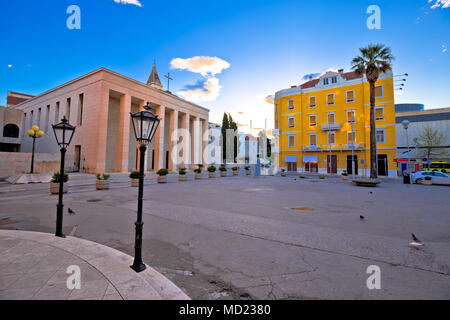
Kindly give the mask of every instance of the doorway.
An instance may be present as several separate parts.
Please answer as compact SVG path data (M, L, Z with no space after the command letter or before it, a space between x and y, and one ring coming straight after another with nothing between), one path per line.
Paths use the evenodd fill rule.
M353 156L349 155L347 157L347 172L350 176L352 173L352 157ZM355 171L355 175L358 175L358 162L357 155L354 155L353 158L354 165Z
M74 172L80 172L81 156L81 145L75 145L75 151L74 168Z
M337 172L337 156L335 155L327 155L327 173L336 174Z
M297 172L297 162L289 162L285 163L287 164L287 171L290 172Z
M316 162L306 162L305 165L305 172L317 173L318 171L318 163Z
M383 154L378 154L377 157L378 175L383 176L387 176L388 174L388 162L387 155Z

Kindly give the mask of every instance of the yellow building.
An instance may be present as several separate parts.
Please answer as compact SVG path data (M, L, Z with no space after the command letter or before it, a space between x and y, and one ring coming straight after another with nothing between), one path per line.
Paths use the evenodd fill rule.
M364 76L360 76L352 72L344 73L342 69L337 72L329 71L322 74L318 79L311 79L306 83L276 92L274 105L275 119L275 129L279 129L280 167L288 171L330 173L341 173L345 170L350 174L352 170L352 149L356 175L369 175L370 165L370 95L369 84ZM394 101L394 87L392 71L381 75L376 84L376 128L378 169L379 175L397 176L397 166L394 160L396 156L395 116Z

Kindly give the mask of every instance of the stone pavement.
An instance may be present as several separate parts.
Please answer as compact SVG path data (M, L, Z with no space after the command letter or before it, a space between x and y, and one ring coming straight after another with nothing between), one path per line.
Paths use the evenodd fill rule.
M0 230L0 300L14 299L53 300L129 300L134 299L147 300L170 299L182 300L189 299L182 291L166 278L148 266L146 270L138 274L129 267L132 263L133 258L114 249L89 241L73 237L59 238L50 234L24 231ZM67 273L67 268L72 265L80 267L81 282L80 289L68 289L67 284L67 279L73 272Z

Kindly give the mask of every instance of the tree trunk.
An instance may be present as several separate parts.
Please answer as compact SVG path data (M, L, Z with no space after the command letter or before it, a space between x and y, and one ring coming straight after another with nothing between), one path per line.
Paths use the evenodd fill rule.
M371 162L370 179L374 179L378 178L377 161L377 155L376 132L375 109L375 81L369 82L370 88L370 158Z

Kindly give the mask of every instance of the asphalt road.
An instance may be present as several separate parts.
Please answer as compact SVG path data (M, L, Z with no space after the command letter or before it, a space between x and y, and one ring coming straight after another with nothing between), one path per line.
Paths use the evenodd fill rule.
M300 179L293 176L252 178L244 176L198 180L194 181L190 174L187 182L176 182L177 176L172 174L167 185L154 184L154 176L147 176L144 198L144 221L143 260L163 273L194 299L450 299L450 187L440 186L404 185L398 180L388 180L376 188L357 187L339 178L315 179ZM73 175L69 191L65 198L64 232L110 246L132 255L134 251L134 222L136 218L137 188L130 188L127 176L113 176L111 191L95 191L93 176ZM57 196L49 196L47 184L17 185L0 184L0 228L13 228L49 232L54 232ZM368 276L367 268L372 265L380 266L381 274L381 289L369 290L366 285ZM417 250L409 246L412 231L425 245ZM66 210L71 207L76 213L70 216Z

